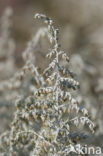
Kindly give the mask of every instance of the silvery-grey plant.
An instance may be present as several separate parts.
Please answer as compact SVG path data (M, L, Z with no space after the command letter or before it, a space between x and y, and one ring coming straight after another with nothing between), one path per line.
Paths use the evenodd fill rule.
M84 108L79 105L77 100L72 95L72 90L76 90L79 86L79 82L75 80L73 74L69 69L64 66L60 65L60 60L62 59L68 63L69 62L69 58L65 52L61 50L61 47L58 41L59 37L58 36L59 30L54 28L54 22L49 18L45 15L41 14L36 14L34 18L43 19L48 27L48 32L47 34L49 38L52 47L47 55L47 57L52 61L49 65L45 70L43 74L46 80L45 85L40 84L39 88L35 88L32 92L32 94L26 97L24 96L19 97L15 102L17 110L11 126L11 130L9 132L5 133L1 136L1 149L5 154L9 151L11 155L17 155L18 151L22 150L26 151L30 151L30 156L67 156L71 154L72 151L76 154L84 155L84 151L80 150L76 148L78 144L78 140L84 139L87 136L83 133L78 133L77 127L81 129L86 126L89 126L90 131L94 132L94 126L93 122L89 118L88 111ZM81 146L82 148L82 143Z

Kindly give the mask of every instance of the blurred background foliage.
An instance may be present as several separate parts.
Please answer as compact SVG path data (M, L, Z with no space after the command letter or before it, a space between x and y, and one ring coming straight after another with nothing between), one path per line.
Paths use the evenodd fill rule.
M55 21L55 25L59 28L60 32L60 42L63 50L67 52L71 59L70 66L77 75L77 77L81 85L80 91L81 97L78 97L78 99L84 102L86 106L89 110L94 121L96 125L96 132L95 137L90 140L96 145L101 145L103 142L103 0L0 0L0 17L5 9L5 8L9 6L13 8L13 24L12 35L16 44L14 56L15 64L19 69L23 64L21 52L25 49L27 43L42 25L42 23L35 21L33 17L35 13L41 13L45 14L50 17ZM36 50L37 65L41 68L44 68L46 65L44 56L48 49L44 47L42 42L40 42L39 46ZM42 57L38 55L38 51L42 53ZM6 123L8 128L10 123ZM3 118L7 121L4 115ZM2 112L4 111L2 108ZM1 123L2 125L2 120Z

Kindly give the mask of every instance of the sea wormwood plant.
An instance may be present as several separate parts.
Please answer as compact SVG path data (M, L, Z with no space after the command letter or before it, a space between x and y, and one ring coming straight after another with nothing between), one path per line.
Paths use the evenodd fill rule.
M89 119L88 115L88 111L84 108L80 107L77 100L71 95L71 90L75 90L75 89L79 88L79 84L73 77L73 73L67 68L59 64L61 58L68 63L69 62L69 58L65 52L60 50L60 45L58 41L58 36L59 30L54 28L54 24L52 20L46 16L42 14L36 14L34 18L43 19L48 26L48 36L52 45L52 49L50 51L47 55L51 62L43 74L46 79L46 83L45 87L41 86L39 89L35 89L33 94L27 97L21 97L16 100L16 104L17 110L11 127L11 131L1 136L1 151L5 152L9 151L11 155L12 155L22 149L31 149L30 156L69 156L73 152L80 155L84 155L84 151L77 148L78 144L78 139L82 139L85 138L85 134L78 134L76 131L76 127L82 127L87 125L92 132L94 132L94 126L93 122ZM82 143L81 146L82 148Z

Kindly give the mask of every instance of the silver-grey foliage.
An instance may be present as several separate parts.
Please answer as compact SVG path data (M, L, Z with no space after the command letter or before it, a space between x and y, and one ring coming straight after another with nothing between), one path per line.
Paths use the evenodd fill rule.
M8 132L1 135L0 144L1 144L0 149L1 152L7 153L9 152L11 156L15 155L22 150L29 152L30 156L68 156L72 152L76 152L77 154L84 155L84 151L77 151L78 140L84 139L87 136L83 133L78 133L77 127L81 131L83 127L87 126L94 134L94 126L93 122L89 118L88 112L85 108L80 106L78 101L76 99L72 94L72 90L75 90L79 88L79 82L75 80L72 72L67 68L60 63L60 59L69 64L69 58L65 52L61 50L61 47L59 43L59 30L54 28L54 23L51 19L46 16L42 14L35 14L35 18L43 20L47 25L47 34L50 40L51 46L52 47L47 55L50 60L50 63L43 73L43 76L38 73L35 67L32 62L32 57L28 57L32 55L32 50L27 50L24 56L26 56L26 64L22 71L23 73L21 79L25 73L29 71L33 74L37 81L39 81L39 86L36 84L32 90L32 93L27 96L19 96L15 103L17 109L14 115L13 121L11 125L11 130ZM81 145L82 148L82 142Z

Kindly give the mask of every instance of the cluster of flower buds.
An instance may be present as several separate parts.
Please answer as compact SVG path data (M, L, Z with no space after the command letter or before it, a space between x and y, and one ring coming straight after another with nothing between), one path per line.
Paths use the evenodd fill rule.
M59 54L60 55L61 55L64 60L68 62L70 61L69 57L67 55L64 51L60 51Z
M44 20L44 23L48 24L48 35L51 43L55 42L54 43L54 48L56 49L60 47L60 45L58 43L58 36L59 30L54 28L53 22L51 18L49 18L45 15L41 14L37 14L36 13L35 18L42 19Z
M63 87L77 89L75 88L79 88L79 82L78 82L71 78L67 78L61 77L60 80L60 85Z
M74 76L74 74L67 68L63 66L58 65L58 70L64 75L68 77L69 77L69 76L73 78Z
M88 110L86 108L82 108L81 111L82 112L84 116L88 116Z
M56 58L48 65L50 66L46 68L43 73L46 77L48 77L55 67L57 63L57 59Z
M80 140L88 138L88 136L86 134L82 133L72 133L70 135L69 133L69 137L72 139L77 140L81 141Z
M47 82L50 84L52 84L53 80L54 82L57 76L57 73L56 72L54 73L50 76L47 78Z
M56 55L56 53L55 49L53 49L45 56L50 59L55 55Z
M71 118L71 122L73 122L75 126L77 126L81 123L83 126L87 124L92 132L93 134L94 132L95 127L93 122L87 117L76 117L72 119Z
M59 95L59 98L64 101L68 100L71 104L77 104L78 102L77 103L76 99L72 98L71 94L70 93L70 92L61 91Z
M80 120L82 124L87 124L92 132L93 134L94 132L95 127L93 122L87 117L80 117Z
M44 94L45 95L51 93L53 93L54 89L51 87L47 87L45 88L41 88L36 91L35 92L34 94L39 96Z
M54 69L56 65L57 61L57 58L55 58L49 65L49 69L52 69L50 68Z
M57 58L56 58L49 64L49 68L48 66L44 71L44 75L48 77L52 71L55 67L57 63Z

